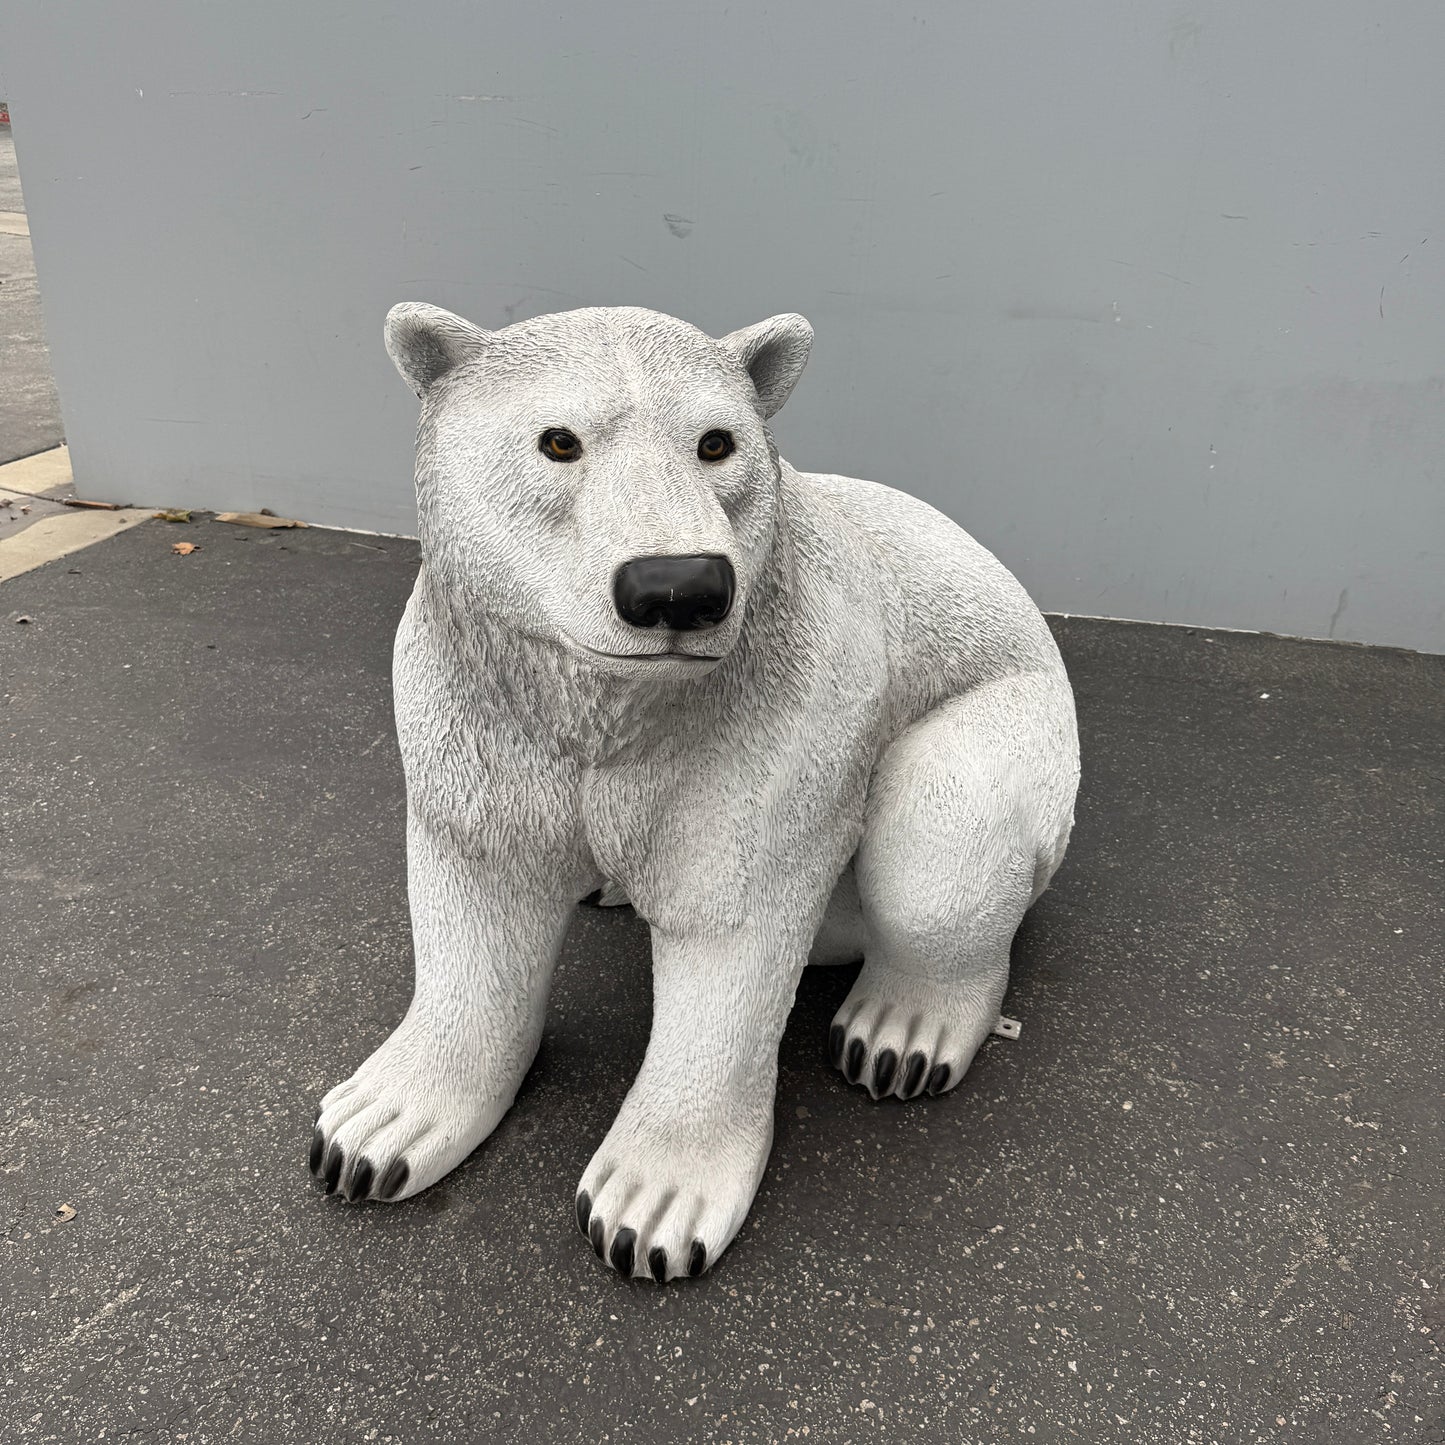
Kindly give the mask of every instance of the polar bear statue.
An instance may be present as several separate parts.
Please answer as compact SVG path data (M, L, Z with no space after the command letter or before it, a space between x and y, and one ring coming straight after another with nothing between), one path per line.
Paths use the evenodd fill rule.
M999 1018L1014 931L1061 861L1072 824L1079 761L1072 691L1049 628L1017 580L973 538L924 502L872 482L798 472L779 456L767 424L791 392L811 350L809 322L784 313L715 340L687 323L643 308L583 308L486 331L434 306L402 303L387 316L386 348L422 404L415 457L423 564L395 641L393 692L408 795L408 882L415 950L415 996L397 1030L322 1102L309 1160L324 1189L351 1199L399 1200L430 1186L472 1152L505 1115L539 1047L554 964L576 904L607 886L651 925L654 982L651 1038L635 1083L578 1185L576 1216L599 1256L621 1274L660 1281L703 1273L736 1235L770 1154L779 1044L804 964L863 960L826 1041L833 1065L876 1099L937 1095L956 1087Z

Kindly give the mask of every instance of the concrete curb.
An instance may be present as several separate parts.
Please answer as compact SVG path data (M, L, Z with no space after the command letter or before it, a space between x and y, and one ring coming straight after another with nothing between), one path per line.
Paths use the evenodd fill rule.
M57 490L73 480L68 447L64 444L0 466L0 491L16 492L34 496Z
M113 536L153 517L152 508L132 508L115 511L80 511L45 517L16 535L0 541L0 583Z
M152 508L128 508L117 510L73 510L39 516L22 530L0 539L0 583L87 547L147 520L154 514ZM68 449L64 445L0 466L0 494L44 500L71 484L72 478Z

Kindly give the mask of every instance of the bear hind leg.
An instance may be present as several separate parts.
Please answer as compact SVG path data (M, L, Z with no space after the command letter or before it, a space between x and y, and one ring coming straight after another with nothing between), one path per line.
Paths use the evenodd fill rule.
M944 1093L958 1083L997 1022L1008 980L1010 944L1024 913L1058 863L1071 819L1077 766L1072 714L1040 683L1018 679L994 683L941 706L895 740L876 769L855 869L866 935L865 964L829 1029L831 1059L850 1082L863 1084L874 1098Z

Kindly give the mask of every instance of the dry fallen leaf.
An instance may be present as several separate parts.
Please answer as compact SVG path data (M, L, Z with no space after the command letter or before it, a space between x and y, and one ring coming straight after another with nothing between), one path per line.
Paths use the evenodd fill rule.
M61 501L67 507L83 508L105 510L120 510L120 504L76 498L66 498Z
M56 1209L55 1213L57 1218L64 1223L76 1217L77 1212L74 1206L67 1202L59 1205Z
M17 625L32 623L33 619L30 615L19 615L15 620Z
M266 511L260 512L225 512L217 515L217 521L254 527L275 529L282 528L303 528L309 525L303 521L278 517Z
M171 551L177 555L186 556L200 549L198 545L188 542L179 542L172 545Z
M160 520L170 523L189 523L191 519L191 511L184 509L164 509L153 514L153 519Z

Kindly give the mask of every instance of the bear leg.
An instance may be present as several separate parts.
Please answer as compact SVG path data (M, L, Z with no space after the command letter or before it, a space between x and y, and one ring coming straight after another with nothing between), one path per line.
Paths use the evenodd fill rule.
M681 938L654 932L653 1028L646 1057L617 1118L583 1174L576 1198L577 1222L599 1256L620 1274L659 1282L698 1275L709 1269L736 1235L758 1188L772 1143L778 1048L804 962L808 938L780 926L776 938L741 931L724 937Z
M540 1044L548 991L561 941L576 904L564 877L542 868L500 876L470 855L443 831L432 829L412 815L408 831L408 875L416 958L416 985L411 1007L398 1027L350 1078L324 1095L310 1146L309 1165L323 1191L352 1200L396 1201L421 1191L450 1171L487 1137L509 1108Z
M855 867L866 932L865 963L830 1028L830 1058L850 1082L863 1085L875 1099L943 1093L957 1085L998 1020L1008 979L1010 943L1023 915L1063 856L1077 780L1077 745L1067 685L1049 675L992 682L938 707L894 741L876 769Z

